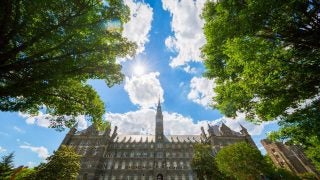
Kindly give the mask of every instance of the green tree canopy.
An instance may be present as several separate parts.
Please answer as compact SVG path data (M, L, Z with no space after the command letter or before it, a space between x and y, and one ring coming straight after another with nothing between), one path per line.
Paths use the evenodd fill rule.
M193 158L191 163L192 169L196 172L197 176L198 179L203 180L207 179L208 180L213 180L224 179L225 177L218 169L212 151L211 146L206 144L195 144L194 147L194 153Z
M320 101L319 97L320 77L320 3L316 0L261 0L257 1L253 0L221 0L216 2L211 1L206 4L203 11L203 17L205 21L204 31L207 42L202 49L203 56L205 60L206 71L205 75L210 78L215 79L216 85L215 91L217 95L214 99L216 103L215 107L227 116L234 117L240 112L245 113L248 120L260 122L279 119L281 130L273 136L279 139L285 139L303 145L305 149L318 147L318 145L310 143L310 139L317 138L320 143L319 105Z
M267 174L268 170L269 170L269 166L261 154L259 150L249 144L245 142L241 142L234 144L230 145L223 148L218 152L215 159L216 159L217 166L220 171L225 174L236 179L241 179L245 180L254 179L260 179L262 174Z
M56 151L55 151L53 155L47 158L48 163L43 163L39 165L39 166L35 168L35 173L31 175L30 179L34 179L59 180L57 179L62 180L66 179L71 180L76 178L80 169L80 155L78 155L72 147L65 146L63 145Z
M216 107L224 114L232 117L236 116L236 112L245 112L248 119L272 120L281 115L286 116L289 108L296 107L307 99L313 99L319 94L320 76L320 18L319 14L320 6L319 1L313 0L308 1L302 0L258 0L221 0L216 3L212 1L206 3L203 12L203 17L205 21L204 31L207 42L202 50L207 70L206 77L214 78L217 85L214 91L218 94L214 99L217 103Z
M14 154L12 153L8 154L10 155L3 156L1 161L0 164L0 179L3 180L9 180L11 176L11 174L13 171L14 166L13 163Z
M129 8L123 4L123 1L115 0L108 0L104 1L98 0L34 0L30 1L16 0L2 0L0 6L0 111L19 111L36 115L41 107L45 107L46 111L58 120L52 122L53 127L71 126L74 122L74 117L78 115L84 115L98 126L102 124L102 116L105 111L104 104L91 86L87 84L87 79L104 79L107 85L111 86L120 82L123 78L120 65L116 63L116 57L122 57L134 53L135 45L130 42L122 36L122 24L129 20Z

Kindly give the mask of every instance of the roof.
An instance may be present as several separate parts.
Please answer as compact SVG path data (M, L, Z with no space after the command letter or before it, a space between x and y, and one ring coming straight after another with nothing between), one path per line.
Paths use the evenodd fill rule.
M122 143L135 142L144 142L142 143L149 142L155 142L155 136L153 135L117 135L114 140L114 142L119 142L117 143L124 142ZM172 135L168 136L165 136L165 142L192 142L192 143L204 141L204 139L199 135Z

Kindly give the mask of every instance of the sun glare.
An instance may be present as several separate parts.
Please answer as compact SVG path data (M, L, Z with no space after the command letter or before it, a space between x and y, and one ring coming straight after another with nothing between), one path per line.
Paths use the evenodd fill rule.
M136 75L140 75L144 74L145 70L144 66L140 65L135 65L133 69L134 70L134 74Z

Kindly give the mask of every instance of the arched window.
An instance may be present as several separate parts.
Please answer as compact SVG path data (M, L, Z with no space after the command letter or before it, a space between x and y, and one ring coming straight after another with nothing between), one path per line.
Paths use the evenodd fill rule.
M158 174L157 176L157 180L163 180L163 175L162 174Z
M87 180L88 178L88 174L86 172L83 176L83 180Z

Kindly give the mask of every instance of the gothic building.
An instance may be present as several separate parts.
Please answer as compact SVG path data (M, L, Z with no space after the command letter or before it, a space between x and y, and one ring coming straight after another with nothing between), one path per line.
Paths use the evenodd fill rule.
M315 168L307 158L303 152L302 148L300 146L294 145L287 145L280 142L272 142L266 139L265 139L261 141L261 142L265 149L266 149L267 153L273 162L277 167L286 169L298 175L298 174L309 173L315 174L319 179L320 177L319 171L318 173Z
M81 131L77 131L75 127L71 129L63 140L62 145L74 146L77 152L82 155L81 162L81 169L77 179L82 180L92 180L90 179L104 180L160 180L164 179L169 180L189 180L196 179L196 176L192 169L190 164L193 156L193 145L196 143L210 143L214 153L218 152L222 147L236 142L245 141L255 146L253 141L245 128L241 126L242 130L238 132L233 131L223 123L220 125L208 126L207 134L201 127L202 135L164 135L163 124L163 117L161 107L159 102L157 109L155 121L155 135L118 135L116 126L112 133L110 128L103 132L97 131L93 126Z

